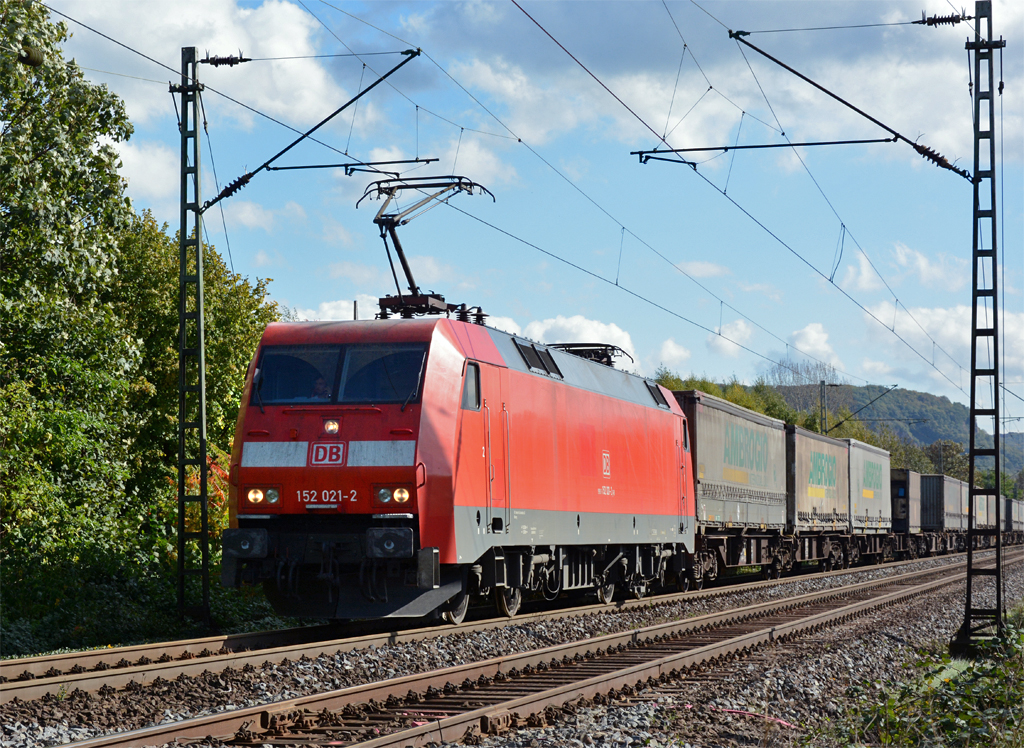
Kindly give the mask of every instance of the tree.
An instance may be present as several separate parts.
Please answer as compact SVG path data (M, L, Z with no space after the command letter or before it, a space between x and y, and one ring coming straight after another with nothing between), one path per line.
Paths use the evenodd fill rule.
M849 384L832 365L822 362L786 358L770 366L764 376L765 382L770 386L777 388L784 397L788 405L798 411L820 411L820 382L824 380L829 387L826 394L830 412L835 412L845 408L850 409L852 395L848 386L839 386Z
M947 475L962 481L967 481L969 477L969 461L967 452L963 444L949 440L937 440L927 447L925 451L934 466L935 472Z
M0 419L0 550L5 558L12 542L52 547L58 527L63 535L91 522L100 527L112 508L89 499L119 493L127 473L127 453L133 419L125 407L138 358L137 345L108 305L108 289L117 272L117 235L131 216L112 143L126 140L132 132L120 100L103 87L87 83L76 63L63 61L59 45L68 37L64 24L50 24L42 4L0 0L3 52L0 58L0 301ZM17 62L25 45L42 52L44 61L36 68Z
M168 635L168 625L152 610L173 604L163 527L174 509L177 399L177 243L148 215L136 216L125 196L114 144L129 138L132 129L120 100L104 87L86 83L78 66L61 58L66 26L48 22L46 7L36 2L0 0L0 306L0 571L4 654ZM212 246L205 254L208 420L212 454L223 456L230 445L246 367L265 324L281 316L267 296L267 279L253 284L229 271ZM24 46L43 52L43 64L32 68L16 61ZM226 473L217 469L210 492L223 499Z
M141 496L164 490L176 471L178 386L177 330L178 326L178 241L148 213L135 217L123 234L118 280L113 295L123 321L141 346L140 376L131 392L130 405L141 420L133 450L129 489ZM221 451L230 452L246 370L266 325L281 318L283 310L268 298L269 279L258 279L254 284L230 271L214 246L204 246L204 316L207 372L206 383L208 440Z

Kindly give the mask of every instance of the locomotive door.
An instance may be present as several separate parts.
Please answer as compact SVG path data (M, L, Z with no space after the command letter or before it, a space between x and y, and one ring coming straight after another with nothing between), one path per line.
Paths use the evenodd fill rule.
M687 509L686 495L689 489L688 481L692 479L687 473L687 468L689 453L688 436L685 419L677 418L676 456L677 462L678 497L677 506L679 532L685 537L690 530L690 513Z
M481 408L484 418L484 442L483 451L486 458L487 469L486 484L487 525L491 532L505 534L508 530L510 516L509 495L510 467L508 457L508 448L510 425L510 415L507 405L508 376L505 368L481 365Z

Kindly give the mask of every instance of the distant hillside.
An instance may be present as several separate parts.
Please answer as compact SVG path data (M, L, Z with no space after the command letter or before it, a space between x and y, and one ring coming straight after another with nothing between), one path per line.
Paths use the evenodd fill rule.
M857 414L874 431L885 425L898 434L910 438L923 446L942 439L968 444L969 409L964 405L952 402L947 397L897 388ZM829 388L830 411L834 412L833 405L844 405L854 412L882 394L885 388L880 386L865 386L861 387L844 385L838 388ZM1002 433L1002 446L1006 468L1012 474L1024 468L1024 432ZM777 387L791 407L806 408L810 397L817 408L817 386L811 391L806 387ZM991 445L991 436L984 432L981 437L983 446Z

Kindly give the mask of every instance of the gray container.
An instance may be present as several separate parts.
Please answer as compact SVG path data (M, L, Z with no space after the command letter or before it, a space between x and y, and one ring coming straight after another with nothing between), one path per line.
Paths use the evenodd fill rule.
M921 528L927 532L959 531L966 528L966 512L962 504L962 482L945 475L921 475Z
M787 514L789 532L850 531L849 504L849 447L846 441L823 436L794 425L786 425L787 493Z
M890 456L887 451L854 439L843 439L849 446L849 512L854 534L888 534L892 527L892 515L890 478Z
M1000 518L1000 522L1002 526L1001 532L1012 532L1014 528L1013 523L1013 499L1004 496L1000 496L1001 507L1002 513Z
M892 506L892 528L894 532L904 534L919 534L921 530L921 475L917 472L905 469L890 469L890 487Z
M1024 499L1015 499L1013 505L1013 530L1020 532L1024 531Z
M784 529L786 520L785 422L751 411L700 391L673 392L687 418L696 482L696 510L698 527Z

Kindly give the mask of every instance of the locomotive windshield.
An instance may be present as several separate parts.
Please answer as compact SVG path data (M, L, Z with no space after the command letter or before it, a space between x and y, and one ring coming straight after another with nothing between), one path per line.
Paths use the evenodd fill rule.
M318 345L296 346L269 346L263 349L255 377L251 403L255 405L288 404L381 404L414 402L418 400L427 347L426 343L395 343L389 344Z

